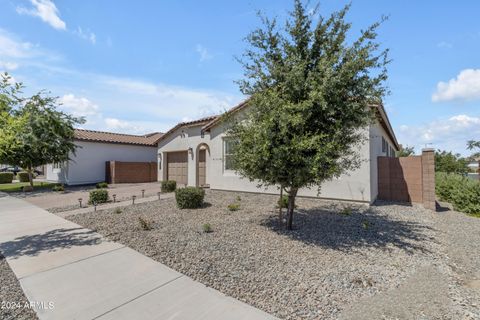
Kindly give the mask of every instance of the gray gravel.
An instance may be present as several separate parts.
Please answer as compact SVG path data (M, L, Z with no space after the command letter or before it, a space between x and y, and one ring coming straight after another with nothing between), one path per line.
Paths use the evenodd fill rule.
M4 320L17 319L38 319L34 310L24 306L28 305L28 301L21 288L19 283L4 257L0 254L0 283L1 287L0 294L0 319Z
M339 214L343 207L353 205L309 199L298 199L294 222L296 230L287 232L278 222L275 196L208 191L205 208L194 210L178 210L173 198L125 207L120 214L110 210L67 217L72 221L97 231L222 292L284 319L357 319L361 315L368 319L480 319L480 308L473 302L477 297L478 290L474 289L479 269L478 250L479 240L474 245L468 235L447 244L467 222L469 232L480 234L480 219L463 221L464 215L452 212L450 218L444 213L436 214L416 206L406 206L383 203L372 207L356 205L350 215ZM470 277L468 281L460 282L455 264L468 265L464 272ZM237 195L241 196L241 210L233 212L227 211L227 205L236 201ZM153 229L147 232L140 228L139 216L151 222ZM203 223L210 223L213 233L202 233ZM453 253L464 249L465 242L470 243L465 254ZM459 221L452 231L449 219ZM478 258L464 258L472 254ZM419 305L419 296L425 303Z

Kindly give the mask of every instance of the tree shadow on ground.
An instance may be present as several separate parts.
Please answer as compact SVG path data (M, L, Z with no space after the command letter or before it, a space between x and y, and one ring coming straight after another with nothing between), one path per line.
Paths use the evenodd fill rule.
M387 250L393 246L409 252L420 251L430 253L428 249L424 248L423 243L427 241L431 242L435 239L427 234L431 227L416 222L395 220L388 217L371 209L364 211L354 209L350 215L340 214L338 210L333 210L326 208L314 208L306 210L296 210L294 214L294 230L286 230L284 224L279 222L278 216L273 215L261 222L262 225L283 236L311 245L338 250L348 251L363 247L380 248Z
M101 236L93 231L78 227L80 228L61 228L53 230L40 234L18 237L11 241L5 242L0 244L0 250L5 257L12 258L16 258L27 255L30 256L35 256L43 252L50 252L62 249L78 246L88 246L100 243L102 240Z

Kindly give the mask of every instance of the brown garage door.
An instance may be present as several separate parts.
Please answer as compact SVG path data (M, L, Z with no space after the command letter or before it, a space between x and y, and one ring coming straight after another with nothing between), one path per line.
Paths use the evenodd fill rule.
M169 152L167 155L167 180L175 180L178 184L182 184L187 185L188 167L188 151L182 151L180 152Z

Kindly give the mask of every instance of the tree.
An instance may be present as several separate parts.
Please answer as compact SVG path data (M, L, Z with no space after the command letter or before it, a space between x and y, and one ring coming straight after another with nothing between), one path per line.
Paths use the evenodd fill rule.
M372 25L351 42L346 39L352 24L345 21L349 5L327 18L321 16L314 27L314 17L318 12L317 8L310 14L300 0L296 0L283 29L277 28L277 20L261 16L263 26L253 31L246 39L250 46L239 60L244 69L244 79L239 81L240 90L251 99L243 117L231 117L228 134L236 141L233 151L233 166L237 172L262 186L278 186L288 194L287 229L292 229L295 199L299 189L306 187L318 187L319 192L322 183L340 175L348 170L358 168L362 160L358 155L358 145L367 139L363 129L371 123L374 111L371 103L380 103L387 90L385 83L386 78L387 51L382 51L375 41L380 22Z
M438 150L435 153L435 171L438 172L454 173L461 174L467 174L469 170L468 165L466 159L462 158L460 154L454 154L450 152Z
M476 148L480 149L480 141L471 140L467 142L467 148L470 150L472 150Z
M397 151L397 157L407 157L415 154L414 146L410 147L409 146L403 147L403 145L399 151Z
M61 163L69 160L70 154L75 152L76 146L73 141L74 135L74 125L83 123L83 118L76 118L57 110L57 98L48 96L42 91L30 97L22 97L23 84L19 83L12 83L12 78L5 72L0 83L0 111L1 115L0 126L0 163L6 163L26 169L29 173L30 186L33 186L33 180L32 171L34 167L51 163Z

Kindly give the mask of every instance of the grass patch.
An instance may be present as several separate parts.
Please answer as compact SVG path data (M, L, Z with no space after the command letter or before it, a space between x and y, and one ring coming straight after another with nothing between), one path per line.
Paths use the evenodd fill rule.
M232 203L227 206L227 207L229 211L238 211L240 208L240 204L236 203Z
M16 182L18 183L14 183L0 184L0 192L21 192L23 187L25 186L29 186L29 182ZM45 189L45 188L50 189L55 186L60 184L56 183L50 182L44 182L34 181L34 190Z

